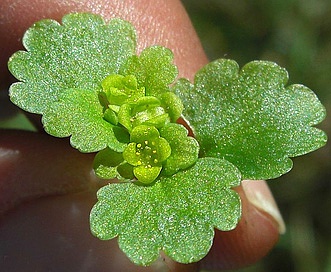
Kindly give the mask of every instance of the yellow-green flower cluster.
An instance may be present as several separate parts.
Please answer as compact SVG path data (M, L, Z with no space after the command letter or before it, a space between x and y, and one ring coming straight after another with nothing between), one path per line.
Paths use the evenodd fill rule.
M134 75L123 76L123 75L114 74L106 77L102 82L102 90L99 94L99 100L103 108L103 118L108 122L125 130L129 135L129 140L125 148L121 157L120 163L117 167L117 178L123 178L120 169L126 168L125 176L130 168L135 179L144 184L152 183L160 174L162 170L167 165L165 173L172 174L177 171L192 165L198 159L198 152L199 148L198 144L192 137L188 137L185 128L178 124L174 124L181 115L183 108L181 100L172 92L161 92L158 97L147 95L144 87L139 86L137 79ZM183 147L187 147L186 158L186 163L183 163L183 157L180 156L178 150L183 151ZM111 173L114 173L114 163L111 161L112 157L109 153L107 156L108 164L111 165ZM96 169L102 164L102 156L99 154ZM169 158L172 162L178 160L178 164L175 168L173 163L167 164L166 162ZM164 128L166 138L160 135ZM184 129L185 133L176 133ZM102 171L101 177L105 174ZM174 132L169 134L169 130ZM178 139L173 139L179 136ZM97 174L101 172L96 171Z

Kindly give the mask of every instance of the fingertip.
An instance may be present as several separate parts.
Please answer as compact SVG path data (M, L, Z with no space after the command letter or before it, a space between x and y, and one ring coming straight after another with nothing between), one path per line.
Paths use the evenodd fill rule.
M92 168L93 154L83 154L72 148L69 144L67 139L60 140L47 135L32 132L11 130L3 130L0 134L0 215L22 202L30 199L48 195L62 194L87 190L97 182L92 182L95 177L92 173Z
M118 17L130 21L136 27L138 34L138 46L137 51L140 52L143 48L153 45L161 45L170 48L174 53L175 57L174 61L179 69L179 76L192 79L195 72L208 62L196 33L184 8L180 1L176 0L148 0L136 1L104 0L60 1L56 0L46 1L39 0L23 1L3 0L0 4L0 9L2 13L0 17L0 36L1 40L0 47L0 82L8 85L10 76L6 64L11 54L22 48L21 40L24 33L34 22L47 18L54 19L60 21L64 14L72 12L90 12L102 15L107 20L111 18Z
M234 230L227 232L215 231L214 242L212 248L206 257L200 262L200 266L205 269L236 269L254 264L268 254L278 241L279 237L279 224L270 214L250 202L243 187L252 186L246 184L237 188L237 189L242 201L242 207L243 215L238 225ZM260 191L268 190L266 184L262 181L253 181L259 184L254 184L255 188L260 187ZM272 197L270 194L266 197Z
M0 260L0 267L7 271L45 271L50 267L55 271L109 271L124 272L128 271L143 272L192 272L197 271L197 264L180 264L163 255L149 266L139 266L132 263L119 247L116 239L106 240L100 240L90 234L88 218L91 209L96 200L94 191L87 191L71 194L42 198L28 202L7 214L5 220L1 222L0 228L1 251L6 253Z
M242 186L246 197L250 204L254 206L259 210L269 215L273 220L276 223L279 234L283 234L286 232L286 228L285 223L280 212L276 202L266 182L261 180L259 181L247 180L242 181Z

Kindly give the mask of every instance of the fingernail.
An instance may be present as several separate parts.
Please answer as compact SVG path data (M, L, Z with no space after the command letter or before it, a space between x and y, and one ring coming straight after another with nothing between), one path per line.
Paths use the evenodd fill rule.
M256 181L246 180L242 182L242 186L248 201L260 210L270 215L275 221L278 225L278 230L280 234L284 234L286 231L286 227L283 219L278 207L270 190L265 181Z

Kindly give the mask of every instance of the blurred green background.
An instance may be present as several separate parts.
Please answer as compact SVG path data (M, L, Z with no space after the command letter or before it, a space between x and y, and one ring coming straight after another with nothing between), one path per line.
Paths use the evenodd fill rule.
M330 113L331 110L331 0L253 0L249 1L241 0L182 0L201 39L206 52L211 60L224 57L234 59L242 66L249 61L258 59L269 60L276 62L287 69L290 75L290 83L301 83L309 87L316 92ZM274 194L287 225L287 232L268 256L254 266L236 271L243 272L281 272L312 272L316 271L331 272L331 164L330 143L327 146L309 155L294 159L294 168L291 172L276 180L272 180L268 182ZM2 112L6 112L9 116L1 116L0 127L34 129L20 113L8 121L8 117L13 116L15 109L6 103L6 98L0 97ZM331 128L330 115L320 126L330 135Z
M290 75L290 83L302 83L316 92L329 113L331 113L331 0L253 0L249 1L241 0L182 0L191 18L207 54L211 60L218 58L228 58L235 59L241 66L250 61L260 59L274 61L287 69ZM243 272L258 272L263 271L274 272L312 272L316 271L331 272L331 164L330 143L327 146L311 154L295 159L293 170L280 178L268 181L280 208L287 226L287 233L281 237L275 249L259 263L249 268L237 270ZM320 125L330 136L331 116Z

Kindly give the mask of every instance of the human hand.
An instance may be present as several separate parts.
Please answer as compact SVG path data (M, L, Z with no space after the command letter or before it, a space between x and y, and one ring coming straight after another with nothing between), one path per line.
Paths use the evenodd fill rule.
M88 214L95 201L95 192L101 184L91 173L93 156L80 153L70 147L67 140L56 139L44 134L15 131L2 131L0 138L0 178L0 204L2 213L16 205L17 207L3 216L0 222L0 251L1 257L0 266L6 271L183 271L198 271L203 268L223 269L234 268L253 263L265 255L276 243L279 231L283 230L281 218L271 195L265 183L261 181L243 182L243 186L237 189L241 196L243 208L243 217L235 230L230 232L216 232L214 245L207 257L197 264L182 265L162 257L150 267L138 267L131 263L118 248L116 240L100 241L91 235L89 229ZM172 0L156 1L107 1L103 0L83 1L43 1L39 0L21 1L4 0L0 5L3 16L0 20L1 52L0 64L1 82L8 82L6 64L9 56L20 47L18 40L32 23L43 18L53 18L59 21L64 14L75 11L88 11L100 14L106 19L113 17L120 17L133 23L138 31L138 51L154 43L171 48L175 55L175 63L179 69L181 77L192 78L196 71L205 64L207 60L188 18L179 1ZM21 201L32 200L17 206Z

